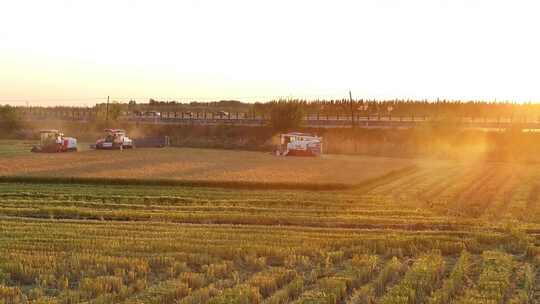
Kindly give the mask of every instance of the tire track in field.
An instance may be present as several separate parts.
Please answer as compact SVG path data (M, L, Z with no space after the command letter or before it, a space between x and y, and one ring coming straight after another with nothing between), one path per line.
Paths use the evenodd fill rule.
M465 172L463 166L460 165L448 170L443 174L439 171L435 171L440 175L436 178L431 180L418 189L415 194L415 199L423 204L423 206L431 209L435 209L436 212L440 214L446 214L448 210L448 201L447 197L453 194L452 190L455 185L459 185L458 181L476 178L477 167L470 168Z
M501 184L497 180L500 173L500 167L491 165L486 168L481 166L480 171L464 182L464 185L458 188L448 201L447 206L449 214L455 216L478 217L483 213L482 209L484 193L488 193L488 199L492 198L493 194L485 191L490 190L490 185L495 180L495 184Z
M378 193L382 195L390 195L394 203L398 203L403 204L411 203L415 204L417 199L410 199L412 198L418 197L419 187L424 181L429 181L435 172L435 169L424 169L409 176L405 176L399 179L394 182L389 184L385 187L377 190Z
M512 196L513 191L512 178L516 178L515 176L507 177L512 173L508 173L509 167L498 167L493 176L480 185L466 199L469 201L462 201L465 210L473 217L480 217L485 215L487 210L498 206L494 206L498 197L502 196L504 201L502 207L506 208ZM506 211L506 209L502 210L496 210L495 216L498 217Z
M415 190L425 184L425 182L437 182L432 180L436 173L439 172L440 168L431 168L421 171L417 176L410 178L412 177L407 177L402 181L400 185L392 190L392 192L402 192L406 193ZM445 172L451 172L452 169L449 168L449 170L445 170ZM440 178L446 178L446 174L445 176Z
M404 184L408 183L412 180L418 180L422 177L428 174L428 170L423 169L415 171L411 174L399 177L393 180L389 180L387 183L381 184L373 188L371 191L372 194L381 195L387 195L388 193L392 193L397 191L397 189L402 188Z
M417 166L410 166L397 170L391 171L388 173L363 183L357 184L355 188L356 192L366 194L370 194L379 187L386 185L390 182L402 178L406 178L417 173L419 169Z
M526 207L522 213L521 218L526 220L533 221L537 219L540 208L540 182L536 181L531 185L529 192L527 196Z
M439 196L448 189L448 185L453 183L457 178L463 175L462 171L459 169L452 169L454 170L449 170L443 174L442 174L436 178L431 180L427 183L420 187L416 192L416 196L422 199L427 200L433 200Z
M510 207L515 194L516 190L523 181L524 177L523 173L519 170L512 167L508 168L505 168L498 180L503 179L503 180L499 185L495 185L497 190L496 196L491 204L485 208L485 213L490 219L497 220L505 217L507 214Z

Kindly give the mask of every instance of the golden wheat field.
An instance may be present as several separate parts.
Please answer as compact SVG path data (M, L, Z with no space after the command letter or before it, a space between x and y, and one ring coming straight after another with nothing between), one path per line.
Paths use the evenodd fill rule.
M174 179L183 180L198 180L279 183L336 183L353 184L413 165L413 161L402 159L393 159L381 157L366 157L335 155L326 155L320 158L276 157L269 153L225 150L181 148L151 148L117 151L95 151L86 149L76 153L59 153L53 154L28 152L30 148L19 142L5 142L0 148L7 157L0 157L0 175L10 175L72 177L115 178ZM10 147L14 143L18 148Z
M23 148L11 145L0 153L0 164L8 174L29 176L18 179L0 179L0 304L119 303L188 304L454 304L532 304L540 302L540 166L536 164L500 163L471 160L467 162L391 159L357 156L328 156L321 158L277 158L263 153L188 149L143 149L132 151L93 151L62 155L30 154ZM150 178L205 178L271 181L314 181L317 175L323 181L350 183L348 188L321 191L298 188L236 188L239 184L204 185L150 183ZM104 172L116 168L121 176L141 178L139 183L109 184ZM300 172L292 179L277 173L270 178L261 172L271 170L273 162L279 170ZM71 169L73 174L96 174L96 179L62 179Z

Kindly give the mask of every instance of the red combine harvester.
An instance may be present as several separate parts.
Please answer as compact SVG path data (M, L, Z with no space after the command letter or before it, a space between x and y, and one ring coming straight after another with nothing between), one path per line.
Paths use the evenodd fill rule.
M280 139L280 145L276 151L276 155L283 156L319 156L323 154L322 147L322 138L311 134L296 132L281 134Z
M40 144L32 147L31 152L55 153L64 152L73 152L77 151L77 139L72 137L65 137L63 133L62 133L57 130L41 130L40 133Z

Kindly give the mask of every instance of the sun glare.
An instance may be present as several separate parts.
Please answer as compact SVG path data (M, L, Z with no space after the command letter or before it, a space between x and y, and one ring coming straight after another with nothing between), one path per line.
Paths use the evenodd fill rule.
M350 88L358 96L369 98L433 98L532 101L540 100L540 94L535 83L535 74L540 68L539 43L535 36L540 21L534 16L540 6L534 1L345 1L95 1L28 1L5 1L0 6L0 69L1 102L21 102L46 103L66 99L77 100L99 98L109 95L124 98L202 99L227 98L247 101L271 99L281 97L342 98Z

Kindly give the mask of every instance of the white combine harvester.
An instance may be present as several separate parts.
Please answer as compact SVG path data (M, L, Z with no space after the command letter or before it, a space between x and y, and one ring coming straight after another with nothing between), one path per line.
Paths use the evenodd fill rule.
M31 152L53 153L66 152L73 152L77 151L77 139L72 137L67 137L62 133L57 130L41 130L40 133L40 144L32 147Z
M276 151L276 155L283 156L318 156L322 154L322 137L318 137L310 134L297 132L293 132L291 133L281 134L280 139L280 146Z
M95 149L129 149L134 148L133 140L129 138L124 130L118 129L105 129L106 137L101 139L96 140Z

